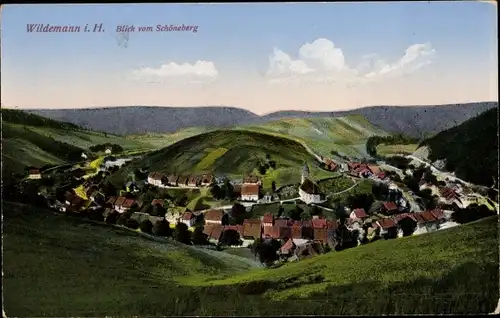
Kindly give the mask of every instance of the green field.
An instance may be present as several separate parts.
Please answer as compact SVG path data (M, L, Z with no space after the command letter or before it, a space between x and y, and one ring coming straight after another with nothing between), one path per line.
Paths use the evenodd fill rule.
M252 268L249 259L244 260L228 253L206 252L172 242L157 242L149 240L134 232L90 223L65 216L57 216L43 210L4 203L3 263L4 281L4 308L7 316L125 316L219 315L349 315L414 314L471 314L493 312L498 299L498 218L492 217L466 225L430 234L392 240L383 240L340 252L333 252L274 269Z
M137 161L131 162L128 166L112 175L110 180L118 185L126 179L129 172L136 168L147 167L152 171L181 174L197 174L208 173L225 174L233 178L242 178L244 174L252 173L259 175L258 168L266 159L267 153L276 163L276 169L269 168L265 175L261 176L264 182L264 189L269 189L273 180L277 187L287 184L300 182L301 169L306 160L309 164L313 178L322 178L336 174L324 171L315 165L315 160L300 143L292 140L271 135L247 131L233 130L218 130L184 139L166 148L154 152Z
M372 135L387 135L387 133L376 127L360 115L351 115L343 117L307 118L301 118L283 119L263 124L237 127L235 129L241 129L261 132L294 139L301 142L305 142L314 151L324 156L331 156L331 151L333 150L348 156L365 156L365 144L368 137Z
M412 154L418 148L418 144L401 144L391 145L385 144L381 144L377 146L376 151L377 149L377 154L384 156L392 155L397 154Z

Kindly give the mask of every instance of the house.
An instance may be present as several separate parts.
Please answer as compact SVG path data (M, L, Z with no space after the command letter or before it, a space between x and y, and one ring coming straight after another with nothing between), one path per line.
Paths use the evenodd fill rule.
M210 243L218 244L222 236L223 230L223 226L219 224L211 224L209 225L205 225L204 228L203 233L207 236Z
M201 181L200 179L201 186L210 186L215 180L214 176L213 175L205 174L201 176Z
M442 222L430 211L424 211L422 212L414 213L413 215L416 220L417 224L417 227L416 232L422 233L435 231L439 228L439 224ZM444 219L444 215L443 213L443 217Z
M318 218L312 219L313 233L314 240L322 243L326 243L327 241L327 234L328 230L327 221L326 219Z
M240 184L235 184L233 187L233 197L238 198L242 197L241 196L241 189L242 185Z
M430 212L436 219L436 223L440 224L445 222L446 220L446 216L443 210L439 209L435 208L437 209L430 210Z
M110 155L112 152L113 151L109 148L108 147L105 151L106 156L107 155Z
M243 185L248 184L262 185L262 183L260 179L256 176L250 175L243 177L243 181L242 183Z
M30 169L28 173L28 179L41 179L42 177L41 173L39 169Z
M260 187L258 184L243 184L241 187L241 200L244 201L258 201L259 197Z
M383 236L390 234L391 231L397 231L397 226L395 222L392 218L382 218L375 222L376 224L380 229L380 235Z
M169 175L167 178L167 184L170 186L175 186L173 187L177 186L177 181L179 177L180 176L174 175Z
M219 210L213 209L208 211L204 214L205 225L206 224L213 224L226 225L228 222L228 217L224 212L223 210Z
M382 171L380 170L379 166L375 165L369 165L366 167L370 170L371 174L375 175L379 175Z
M397 212L398 210L398 206L393 202L384 202L381 208L381 212L387 214L392 214Z
M272 214L267 213L261 218L262 222L263 223L261 223L264 228L267 227L272 227L274 224L274 218Z
M451 204L455 202L456 203L460 205L462 205L462 203L459 198L459 194L454 190L448 187L443 187L439 189L440 196L439 201L446 204Z
M279 251L280 256L288 257L292 255L296 248L296 246L294 243L292 238L289 238L282 246Z
M325 167L326 169L330 171L336 171L338 167L338 165L332 160L328 158L326 158L324 159Z
M177 180L177 186L180 187L186 187L188 182L188 178L184 176L179 176L179 178Z
M243 239L246 240L251 240L260 239L262 236L262 229L261 220L257 219L245 219L243 223Z
M368 215L363 208L359 208L355 209L350 213L349 218L353 220L363 220L367 218L368 216Z
M301 221L302 233L302 239L313 239L314 237L314 230L312 226L312 221L308 220L303 220Z
M295 222L291 227L291 237L294 239L301 239L302 237L302 224L299 222Z
M189 187L198 187L200 183L201 179L200 177L196 176L191 176L188 178L187 185Z
M264 235L262 235L266 238L270 238L279 240L280 239L287 239L291 237L291 231L290 227L281 225L275 225L271 227L264 228Z
M191 212L185 212L182 216L180 220L180 222L185 224L189 227L195 226L194 225L196 221L196 216Z
M165 207L166 201L162 199L155 199L153 200L152 200L151 204L152 206L159 205L162 207Z
M87 159L88 158L86 154L82 152L81 157L83 159Z
M158 172L151 172L148 176L147 181L149 184L160 187L161 186L163 185L162 178L163 180L163 174Z
M116 201L115 202L115 210L120 213L123 213L127 211L134 205L135 201L134 199L128 199L124 197L118 197Z

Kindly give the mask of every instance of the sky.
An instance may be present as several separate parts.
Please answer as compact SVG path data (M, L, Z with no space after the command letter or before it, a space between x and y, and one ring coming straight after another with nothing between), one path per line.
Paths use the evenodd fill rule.
M427 105L498 100L497 5L485 2L426 2L285 3L56 5L3 5L1 12L1 107L36 108L79 108L141 105L154 106L235 106L260 114L283 110L335 111L375 105ZM64 32L65 26L79 27L79 32ZM37 26L43 29L61 32L36 32ZM123 26L134 26L133 30L118 29ZM138 29L151 27L152 31Z

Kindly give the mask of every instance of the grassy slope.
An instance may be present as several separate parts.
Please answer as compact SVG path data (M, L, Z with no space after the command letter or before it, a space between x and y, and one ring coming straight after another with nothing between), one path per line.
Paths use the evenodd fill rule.
M455 171L457 176L471 182L484 185L491 186L493 183L492 175L496 179L498 175L498 139L497 135L498 127L497 123L498 117L498 108L493 108L457 126L442 132L431 138L423 142L421 146L427 146L432 150L429 157L432 161L445 158L447 159L447 168Z
M62 216L55 216L48 212L4 205L4 283L5 311L10 316L199 315L238 315L309 314L368 315L413 313L483 313L493 311L498 299L498 240L497 217L492 217L467 225L430 234L388 241L382 241L340 252L334 252L271 270L255 269L251 270L227 257L221 260L191 248L174 243L159 243L146 240L132 232L94 225Z
M120 170L112 176L111 181L118 183L123 181L130 171L138 167L149 167L151 171L159 171L182 174L207 172L214 173L221 173L240 178L245 174L251 172L256 173L255 169L261 161L265 160L266 154L270 154L272 160L277 161L277 169L268 171L264 177L265 187L271 187L271 180L276 180L278 187L283 184L299 182L302 165L307 160L310 164L313 177L324 177L326 172L321 172L313 165L314 159L300 144L293 140L255 132L234 130L218 130L184 139L166 148L157 151L139 160Z
M418 144L404 144L406 145L400 144L391 145L385 144L381 144L377 146L376 151L377 149L377 154L384 156L392 155L397 154L412 154L418 148Z
M59 164L64 162L67 158L65 157L68 151L85 151L91 146L96 144L109 143L120 144L125 150L148 149L154 148L152 145L138 141L132 140L119 136L86 130L72 124L60 122L48 119L35 115L16 110L2 109L2 159L5 171L14 172L21 172L27 166L42 166L46 164Z
M299 141L305 142L315 151L327 157L332 150L351 156L365 156L364 146L367 138L371 135L386 135L387 133L374 126L360 115L352 115L344 117L284 119L263 124L238 127L235 129L242 129L262 132L292 138Z

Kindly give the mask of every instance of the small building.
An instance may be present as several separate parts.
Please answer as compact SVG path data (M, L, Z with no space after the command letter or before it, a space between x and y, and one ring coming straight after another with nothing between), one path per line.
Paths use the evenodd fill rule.
M262 235L262 229L261 220L257 219L245 219L243 223L243 239L246 240L252 241L256 239L261 239Z
M208 186L212 185L212 184L215 180L214 176L209 174L205 174L201 176L201 178L200 182L201 186Z
M259 199L260 186L257 184L243 184L241 187L241 200L244 201L258 201Z
M228 218L227 214L225 214L223 210L212 209L212 210L207 211L204 215L205 224L213 224L226 225L228 222Z
M222 236L223 230L223 226L219 224L208 224L204 226L203 233L207 236L210 243L217 244L219 243Z
M177 181L177 186L180 187L186 187L188 182L188 177L184 176L179 176L178 180Z
M349 218L353 220L363 220L369 217L368 216L368 215L363 208L359 208L355 209L350 213Z
M375 175L379 175L382 171L381 171L379 166L375 165L369 165L367 166L371 173L371 174Z
M200 185L201 179L200 177L196 176L193 175L188 178L187 185L189 187L198 187Z
M116 201L115 202L115 210L120 213L123 213L129 210L134 205L135 201L134 199L128 199L124 197L118 197Z
M82 159L87 159L88 158L86 154L84 153L81 154Z
M106 156L107 155L110 155L112 152L113 151L109 148L108 147L105 151Z
M312 220L313 231L314 241L317 241L321 243L326 243L328 238L327 236L328 228L327 220L322 218L317 218Z
M301 239L310 239L310 240L314 239L314 230L312 225L312 221L308 220L303 220L301 221L302 235Z
M279 251L281 257L288 257L292 256L296 248L296 246L294 243L292 238L289 238L288 241L283 244Z
M194 225L196 221L196 216L191 212L185 212L182 216L180 220L180 222L185 224L189 227L195 226Z
M41 173L39 169L30 169L28 173L28 178L31 179L41 179L42 177Z
M324 160L325 168L330 171L336 171L338 168L338 164L337 164L332 160L328 158L325 158Z
M394 231L396 234L397 232L397 226L395 222L392 218L382 218L377 221L376 222L376 223L380 229L380 234L381 236L385 236L392 233L389 232Z
M387 214L393 214L397 212L398 212L398 206L393 202L384 202L381 208L382 211L380 212Z
M272 227L274 224L274 218L272 214L267 213L261 218L262 222L263 223L261 223L264 228L268 227Z
M163 174L158 172L151 172L148 176L147 181L149 184L160 187L163 185Z
M175 175L171 175L167 177L167 182L169 186L171 186L175 187L179 184L177 182L179 178L179 176Z

